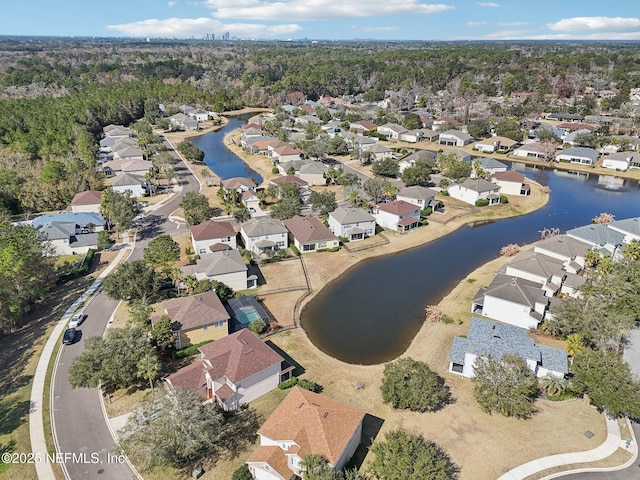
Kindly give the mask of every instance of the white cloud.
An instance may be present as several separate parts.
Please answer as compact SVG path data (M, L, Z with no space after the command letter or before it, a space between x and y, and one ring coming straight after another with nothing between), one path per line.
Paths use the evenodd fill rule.
M501 5L495 2L477 2L477 6L478 5L482 7L493 8L497 8L501 7Z
M575 17L573 18L563 19L554 23L550 23L546 25L549 30L575 33L576 32L591 32L595 31L610 32L629 32L633 33L634 30L640 29L640 18L604 17Z
M361 32L365 32L386 31L393 31L400 30L400 26L362 26L354 25L353 24L352 29Z
M470 27L475 27L480 26L487 25L488 22L484 21L471 21L466 23L466 25Z
M178 4L177 3L176 1L169 1L167 5L170 7L172 7Z
M291 20L316 20L361 17L398 15L403 14L428 14L442 12L456 8L452 5L438 4L427 4L421 3L417 0L351 0L347 2L341 2L333 0L284 0L280 1L264 0L206 0L205 4L214 10L212 16L219 19L240 18L250 20L267 20L278 21L284 18Z
M523 39L527 38L527 35L531 35L533 32L530 30L517 30L505 30L499 31L484 35L483 38L489 40L506 40Z
M149 19L131 23L106 26L109 30L116 31L128 36L147 36L177 38L202 37L206 34L228 32L233 36L244 37L262 37L275 36L294 33L303 28L296 24L266 25L242 23L232 24L225 24L219 21L207 18L185 19L175 18L167 19Z
M529 22L516 21L512 22L498 22L498 25L501 26L523 26L528 25L531 23Z

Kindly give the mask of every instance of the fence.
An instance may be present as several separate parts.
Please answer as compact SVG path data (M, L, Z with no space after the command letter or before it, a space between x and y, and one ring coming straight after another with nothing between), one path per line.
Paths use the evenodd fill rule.
M380 233L375 236L381 239L380 241L374 243L370 243L363 245L354 246L350 246L346 243L342 246L350 253L352 253L384 245L389 243L389 239L381 233Z

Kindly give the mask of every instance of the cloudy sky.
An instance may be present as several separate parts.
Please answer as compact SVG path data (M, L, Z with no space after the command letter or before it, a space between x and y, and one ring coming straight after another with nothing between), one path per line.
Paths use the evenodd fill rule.
M422 0L114 0L107 2L97 2L93 0L1 0L0 35L201 38L208 34L219 35L226 32L237 38L335 40L365 39L410 40L482 40L545 39L640 40L640 11L635 0L598 1L506 0L491 2L456 0L433 3Z

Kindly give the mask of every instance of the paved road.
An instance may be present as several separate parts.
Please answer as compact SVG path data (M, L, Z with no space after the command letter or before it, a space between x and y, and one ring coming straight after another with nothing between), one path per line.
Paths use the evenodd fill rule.
M86 459L81 457L65 461L67 477L73 480L87 479L122 480L137 478L127 463L109 462L108 454L114 454L114 442L103 414L100 395L97 389L78 388L73 390L68 381L68 369L73 359L83 351L86 339L91 336L102 335L113 312L118 303L107 298L104 293L100 293L89 302L83 311L89 316L80 327L81 337L73 344L62 347L52 383L52 406L51 417L57 442L58 452L73 454L85 454ZM156 236L165 233L173 234L188 230L186 225L177 225L167 219L170 213L177 209L183 195L188 191L199 191L199 184L182 161L175 165L176 174L182 183L182 192L144 218L134 249L129 260L142 258L142 252L147 243Z

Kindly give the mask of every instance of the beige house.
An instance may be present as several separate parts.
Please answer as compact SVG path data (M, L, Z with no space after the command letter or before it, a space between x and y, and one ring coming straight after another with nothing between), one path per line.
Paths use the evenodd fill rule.
M99 213L102 196L102 192L94 190L86 190L75 195L70 205L70 209L72 213L85 212L92 212Z
M495 173L491 178L491 181L500 187L500 193L510 195L528 196L531 192L530 185L524 182L525 179L525 175L519 172L512 170L507 170L509 171Z
M361 441L363 423L365 412L323 396L295 386L258 431L260 443L246 462L253 477L257 480L288 480L301 475L301 461L307 455L316 454L325 458L331 468L337 471L343 469L356 450Z
M208 220L190 228L191 238L194 252L199 255L210 253L215 251L226 250L230 248L236 249L236 233L231 223L226 221L218 221Z
M163 314L154 315L151 320L154 326L164 314L171 319L173 331L176 337L176 347L180 348L210 340L218 340L228 335L228 322L230 317L214 290L201 294L175 298L162 302Z
M297 215L289 219L282 221L290 233L292 242L301 253L311 252L321 249L330 249L339 246L339 241L327 227L316 217L305 217Z

